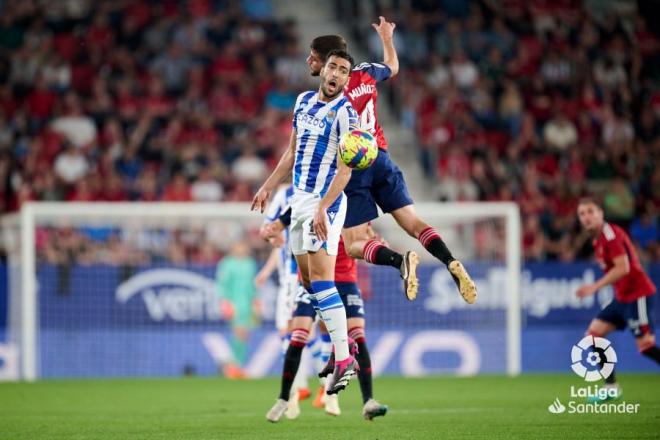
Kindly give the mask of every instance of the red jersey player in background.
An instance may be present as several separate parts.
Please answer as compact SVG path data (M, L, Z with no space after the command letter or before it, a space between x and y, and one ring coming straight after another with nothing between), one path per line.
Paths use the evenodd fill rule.
M652 317L656 287L645 273L640 263L635 249L625 231L618 226L605 222L603 210L594 199L582 199L578 206L578 215L580 223L594 237L593 243L596 259L605 273L603 277L590 284L582 285L577 291L577 296L584 297L592 295L605 286L612 285L615 292L615 298L590 323L587 334L595 336L604 337L611 332L629 327L635 338L639 352L660 364L660 350L656 345ZM604 380L607 388L615 388L617 397L621 395L614 372Z
M378 217L378 206L385 213L390 213L402 229L417 240L435 257L444 263L455 281L462 297L470 304L476 302L477 288L463 265L454 258L436 230L418 216L401 170L389 157L387 141L378 122L376 107L377 97L377 83L393 77L398 73L399 63L393 40L395 25L381 16L379 23L372 25L380 37L385 57L382 63L362 63L353 68L344 92L359 116L361 129L370 131L377 139L379 151L376 161L366 170L353 170L351 178L344 191L348 198L347 212L342 235L350 255L376 265L388 265L398 269L404 281L404 291L409 301L417 297L418 282L415 270L419 260L415 252L409 251L402 255L392 250L382 242L372 239L368 232L368 223ZM347 50L347 44L344 38L338 35L327 35L314 38L310 46L311 50L307 60L312 76L318 76L329 52L333 50Z

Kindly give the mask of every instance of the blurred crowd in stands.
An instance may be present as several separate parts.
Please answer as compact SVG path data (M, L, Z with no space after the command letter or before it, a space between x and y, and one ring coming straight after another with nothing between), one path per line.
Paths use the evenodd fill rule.
M245 201L251 199L254 184L262 180L290 135L290 114L295 98L307 80L294 23L274 20L269 1L195 0L177 1L115 0L107 1L73 0L61 1L11 0L1 2L0 38L0 211L15 211L25 200L112 201Z
M576 203L582 195L597 195L603 202L607 219L627 228L646 260L660 260L658 217L660 213L660 48L657 21L660 11L658 2L615 0L483 0L479 1L449 0L369 1L337 0L337 11L352 9L352 40L365 42L374 59L382 56L377 38L362 23L381 13L396 22L395 40L402 66L399 76L394 80L392 98L402 123L415 134L421 165L439 200L518 201L523 215L524 253L526 260L571 260L588 256L590 244L576 223ZM410 144L393 148L416 148Z
M342 21L352 27L349 44L362 44L375 60L381 57L379 40L368 24L381 13L398 24L394 35L402 65L399 76L384 87L380 106L389 101L403 125L413 133L417 145L396 145L392 148L417 148L422 168L438 200L512 200L521 204L524 252L526 260L571 260L589 256L589 241L576 225L575 208L580 196L594 193L602 198L607 218L626 227L642 251L643 260L660 260L658 217L660 210L660 41L651 19L659 14L654 2L615 0L334 0ZM0 0L0 213L15 211L27 200L110 201L246 201L277 159L290 134L290 113L298 91L315 86L303 64L307 46L298 40L295 22L275 19L269 0L65 0ZM75 240L65 235L42 242L46 252L57 240L75 247ZM185 252L185 259L207 259L205 251L194 248ZM178 248L168 250L174 260L186 246L177 238ZM50 261L65 258L51 253Z
M297 94L312 82L303 64L295 23L275 19L269 0L69 0L63 1L9 0L0 2L0 213L16 211L25 201L248 201L290 139L290 114ZM221 243L205 230L157 230L131 234L117 228L40 228L38 236L39 256L54 264L102 262L110 264L138 264L164 260L176 262L215 263L229 243Z

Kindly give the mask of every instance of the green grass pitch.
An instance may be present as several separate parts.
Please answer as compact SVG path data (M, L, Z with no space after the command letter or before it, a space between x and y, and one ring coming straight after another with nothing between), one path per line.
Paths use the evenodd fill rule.
M362 420L358 382L352 382L348 390L340 394L341 417L331 417L312 407L310 401L302 402L302 414L298 420L284 420L274 425L266 421L265 414L276 399L278 380L230 381L217 378L45 381L32 384L0 384L0 439L366 439L582 439L660 439L660 375L634 375L620 374L619 380L623 387L625 402L640 403L640 413L631 415L579 414L551 414L547 408L557 396L566 405L571 385L585 385L574 375L528 375L513 379L499 376L483 376L472 378L435 377L420 379L385 377L374 380L377 398L390 406L389 414L372 422Z

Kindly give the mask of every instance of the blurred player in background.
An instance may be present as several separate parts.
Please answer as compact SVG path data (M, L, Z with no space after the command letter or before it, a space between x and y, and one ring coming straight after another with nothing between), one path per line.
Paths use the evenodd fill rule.
M334 282L335 261L346 210L346 198L342 191L350 179L351 171L339 158L338 146L341 136L357 124L357 115L346 98L341 94L353 66L353 58L344 51L329 52L321 77L321 83L318 91L305 92L299 95L294 108L293 129L290 144L273 172L255 195L251 208L263 211L273 189L288 175L293 171L294 193L292 197L291 247L299 266L303 284L307 290L331 336L337 360L327 388L327 394L334 394L344 389L357 369L357 362L349 351L346 317L346 312ZM280 397L267 415L267 419L273 422L279 420L287 407L287 401Z
M262 287L268 278L277 270L279 286L276 300L275 315L275 325L282 340L282 354L284 355L289 345L291 333L291 323L294 301L300 285L298 277L297 263L291 251L289 230L286 229L266 237L265 228L280 217L286 211L290 210L290 201L293 194L293 187L291 183L281 185L268 206L265 219L261 229L262 236L274 247L268 259L255 278L255 284L258 288ZM302 374L297 374L292 388L296 403L310 396L306 375ZM321 363L321 337L316 335L308 341L308 347L312 353L314 360Z
M282 337L286 337L294 300L299 286L297 264L291 250L288 229L281 233L270 236L268 240L273 247L273 251L266 263L256 276L255 283L258 287L262 286L277 268L279 287L276 303L275 325L278 331ZM290 201L293 194L293 185L283 183L275 194L268 207L262 228L276 220L290 207Z
M345 190L348 200L347 214L342 235L350 255L376 265L388 265L399 269L404 282L404 291L409 301L417 297L418 285L416 267L419 261L415 252L409 251L404 255L395 252L378 240L371 239L367 230L368 222L378 217L378 206L385 213L390 213L402 229L417 240L435 257L446 265L465 301L471 304L476 301L477 293L476 287L463 265L454 258L437 231L417 215L402 172L389 156L387 140L377 118L377 83L397 75L399 67L398 57L393 42L393 32L396 26L381 16L379 23L372 25L380 37L385 57L383 63L361 63L354 68L343 92L359 115L361 129L368 131L376 137L380 151L374 164L365 170L353 171L351 179ZM336 35L319 36L312 41L307 63L313 76L319 75L328 53L332 50L346 50L347 44L343 37Z
M590 284L581 285L577 292L577 297L593 296L599 289L611 284L615 292L615 297L610 304L605 307L590 324L586 334L603 337L616 330L622 330L629 327L635 338L639 353L660 364L660 350L656 345L652 317L650 313L654 310L654 296L656 288L641 266L635 248L626 232L619 226L605 222L603 210L594 199L587 198L580 201L578 208L579 223L593 236L593 243L596 259L605 273L603 277ZM622 395L613 372L605 381L607 388L617 389L617 396Z
M216 273L216 281L217 291L220 298L221 313L224 319L229 320L232 331L232 338L231 343L233 355L233 362L226 364L223 368L224 375L230 378L241 378L245 376L243 369L247 356L247 344L250 330L255 324L255 299L256 291L254 280L257 270L256 261L251 257L249 245L240 241L233 244L229 254L218 263Z

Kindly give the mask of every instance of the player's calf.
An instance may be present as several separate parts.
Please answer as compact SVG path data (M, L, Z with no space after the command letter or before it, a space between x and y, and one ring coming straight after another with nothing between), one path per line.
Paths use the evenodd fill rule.
M446 265L458 288L459 292L465 301L470 304L476 303L477 295L477 290L474 282L461 262L455 259L438 233L433 227L428 226L419 233L418 239L427 251Z
M637 339L638 348L641 354L653 360L660 365L660 348L655 345L655 339L654 335L650 333L646 333L643 337Z
M279 398L284 401L288 401L290 396L292 386L301 361L302 352L306 344L308 333L307 329L297 328L291 332L291 341L287 350L284 361L280 394Z
M379 241L375 240L370 240L365 244L364 251L364 258L366 262L377 265L387 265L398 269L404 282L404 292L409 301L416 299L419 285L416 270L420 260L414 251L409 251L402 255L392 250Z
M364 404L373 398L373 385L372 376L371 361L367 345L365 332L363 327L352 327L349 331L349 338L353 338L357 346L357 351L355 356L359 366L358 378Z
M334 281L326 280L317 280L311 282L312 291L315 292L313 296L318 305L318 311L330 335L332 340L336 358L342 360L347 359L350 355L348 344L347 326L345 309L343 303L335 285Z

